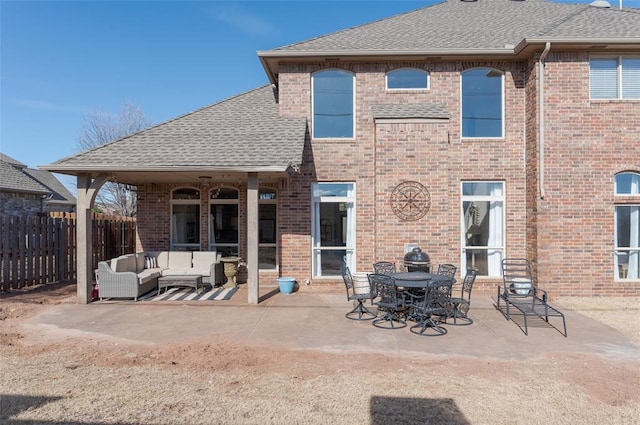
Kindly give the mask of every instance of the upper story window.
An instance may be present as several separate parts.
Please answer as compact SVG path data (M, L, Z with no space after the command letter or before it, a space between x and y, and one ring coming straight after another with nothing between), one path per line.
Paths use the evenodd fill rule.
M386 74L386 88L389 90L407 90L414 89L423 90L429 88L429 75L426 71L418 69L400 69L391 71Z
M489 68L475 68L462 72L462 109L462 138L502 138L504 130L503 83L503 72Z
M640 57L627 57L620 56L616 57L596 58L590 58L590 99L640 99Z
M313 138L354 138L354 74L350 72L341 70L328 70L315 73L312 78Z

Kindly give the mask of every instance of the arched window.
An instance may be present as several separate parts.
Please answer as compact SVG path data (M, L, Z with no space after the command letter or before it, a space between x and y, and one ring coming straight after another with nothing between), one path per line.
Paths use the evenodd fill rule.
M312 78L313 138L354 138L354 73L342 70L326 70L314 73Z
M630 201L623 204L616 204L615 209L615 227L616 231L615 238L615 275L616 279L626 279L635 280L640 278L640 174L632 172L623 172L615 176L615 195L628 197Z
M387 90L407 90L414 89L423 90L429 88L429 74L424 70L409 68L404 69L399 69L391 71L386 74L386 86Z
M238 206L239 195L238 190L231 188L216 188L209 191L210 212L209 217L209 242L210 250L215 250L222 253L225 256L239 256L239 223Z
M189 188L181 188L173 190L171 198L171 250L187 250L191 251L200 249L200 190Z
M463 72L461 76L462 128L462 138L502 138L504 133L504 118L503 85L504 77L503 72L489 68L475 68Z
M278 262L277 247L277 194L275 190L270 188L259 188L259 245L258 249L259 263L259 268L262 269L272 270L277 269Z

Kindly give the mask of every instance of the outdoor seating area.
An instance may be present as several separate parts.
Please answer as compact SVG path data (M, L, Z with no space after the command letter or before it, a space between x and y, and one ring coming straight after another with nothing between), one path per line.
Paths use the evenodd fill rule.
M344 315L351 320L371 320L374 327L393 330L408 327L412 333L423 336L438 336L447 334L446 325L470 324L474 322L468 315L471 302L471 291L477 274L476 270L469 270L460 289L460 296L452 297L457 267L451 264L441 264L436 273L431 273L415 268L410 271L397 271L395 263L387 261L373 263L373 272L367 273L368 281L356 283L348 267L342 267L342 275L347 293L347 300L354 302L354 308ZM366 306L366 302L370 302L375 309ZM453 323L447 323L450 318Z
M157 291L158 296L161 290L174 286L188 286L202 289L205 284L214 287L222 283L224 279L220 252L212 251L156 251L152 252L141 252L125 255L106 261L99 262L96 274L99 289L98 293L101 300L108 298L131 298L137 301L139 297L151 291Z
M349 319L362 321L371 320L374 327L393 330L408 327L411 333L423 336L441 336L447 334L447 326L466 326L474 323L473 318L469 315L472 291L478 274L477 269L472 268L467 270L460 284L456 285L457 266L445 263L438 265L436 273L430 273L418 268L404 267L405 271L397 271L395 263L387 261L380 261L373 264L372 271L367 273L356 273L359 279L354 279L348 267L343 267L342 274L347 292L347 300L354 302L354 308L345 315ZM551 326L566 337L567 333L566 321L563 313L548 303L548 293L534 285L534 279L529 260L521 258L507 258L502 260L502 277L503 283L499 288L495 306L507 320L513 320L527 336L533 320L539 319L547 326ZM554 317L562 321L561 327L557 327L549 321ZM367 276L367 280L362 279L363 275Z

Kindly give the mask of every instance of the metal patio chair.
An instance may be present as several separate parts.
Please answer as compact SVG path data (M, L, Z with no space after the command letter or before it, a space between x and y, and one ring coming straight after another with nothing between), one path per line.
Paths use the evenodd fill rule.
M423 336L439 336L447 334L447 329L441 326L449 313L449 307L450 299L449 295L453 281L448 282L442 282L432 286L428 289L425 297L418 303L413 306L413 313L418 319L418 323L410 327L410 331L415 334Z
M467 315L471 304L471 294L474 283L477 276L477 269L469 269L463 280L461 290L460 297L451 297L450 300L451 309L449 317L453 318L453 325L468 325L473 323L473 320Z
M375 263L374 262L373 267L374 273L378 274L382 274L389 275L396 272L396 266L394 262L382 261L380 261Z
M406 321L402 319L401 315L406 309L402 298L398 293L394 278L387 275L374 273L369 275L370 284L378 298L375 303L379 310L385 311L383 315L372 322L374 326L384 329L399 329L407 326Z
M342 266L341 271L347 294L347 300L354 302L355 306L351 311L345 314L345 317L352 320L371 320L376 318L377 314L367 308L363 303L367 300L371 300L376 297L370 285L368 291L360 291L356 292L353 277L348 267Z

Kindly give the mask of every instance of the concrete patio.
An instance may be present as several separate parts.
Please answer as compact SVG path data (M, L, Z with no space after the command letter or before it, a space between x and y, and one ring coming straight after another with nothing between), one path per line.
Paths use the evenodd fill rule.
M409 329L385 330L373 327L370 321L359 322L346 319L343 315L352 308L342 291L327 292L311 291L296 292L289 295L279 293L276 287L261 288L261 302L257 305L247 305L246 286L242 285L230 301L144 303L129 301L114 301L96 302L86 305L73 303L56 305L39 315L25 320L24 325L50 338L74 336L90 338L114 338L123 342L158 344L184 342L197 338L223 336L242 342L261 345L274 345L295 350L321 350L338 353L378 353L392 356L459 355L482 358L525 359L547 352L590 353L640 359L640 349L619 332L595 320L560 306L566 317L568 333L566 338L556 329L542 320L532 320L529 324L529 337L512 321L506 320L502 313L495 308L495 295L483 294L474 295L470 316L475 320L471 326L447 326L448 334L438 337L423 337L412 334ZM561 321L556 319L551 323L561 329Z

